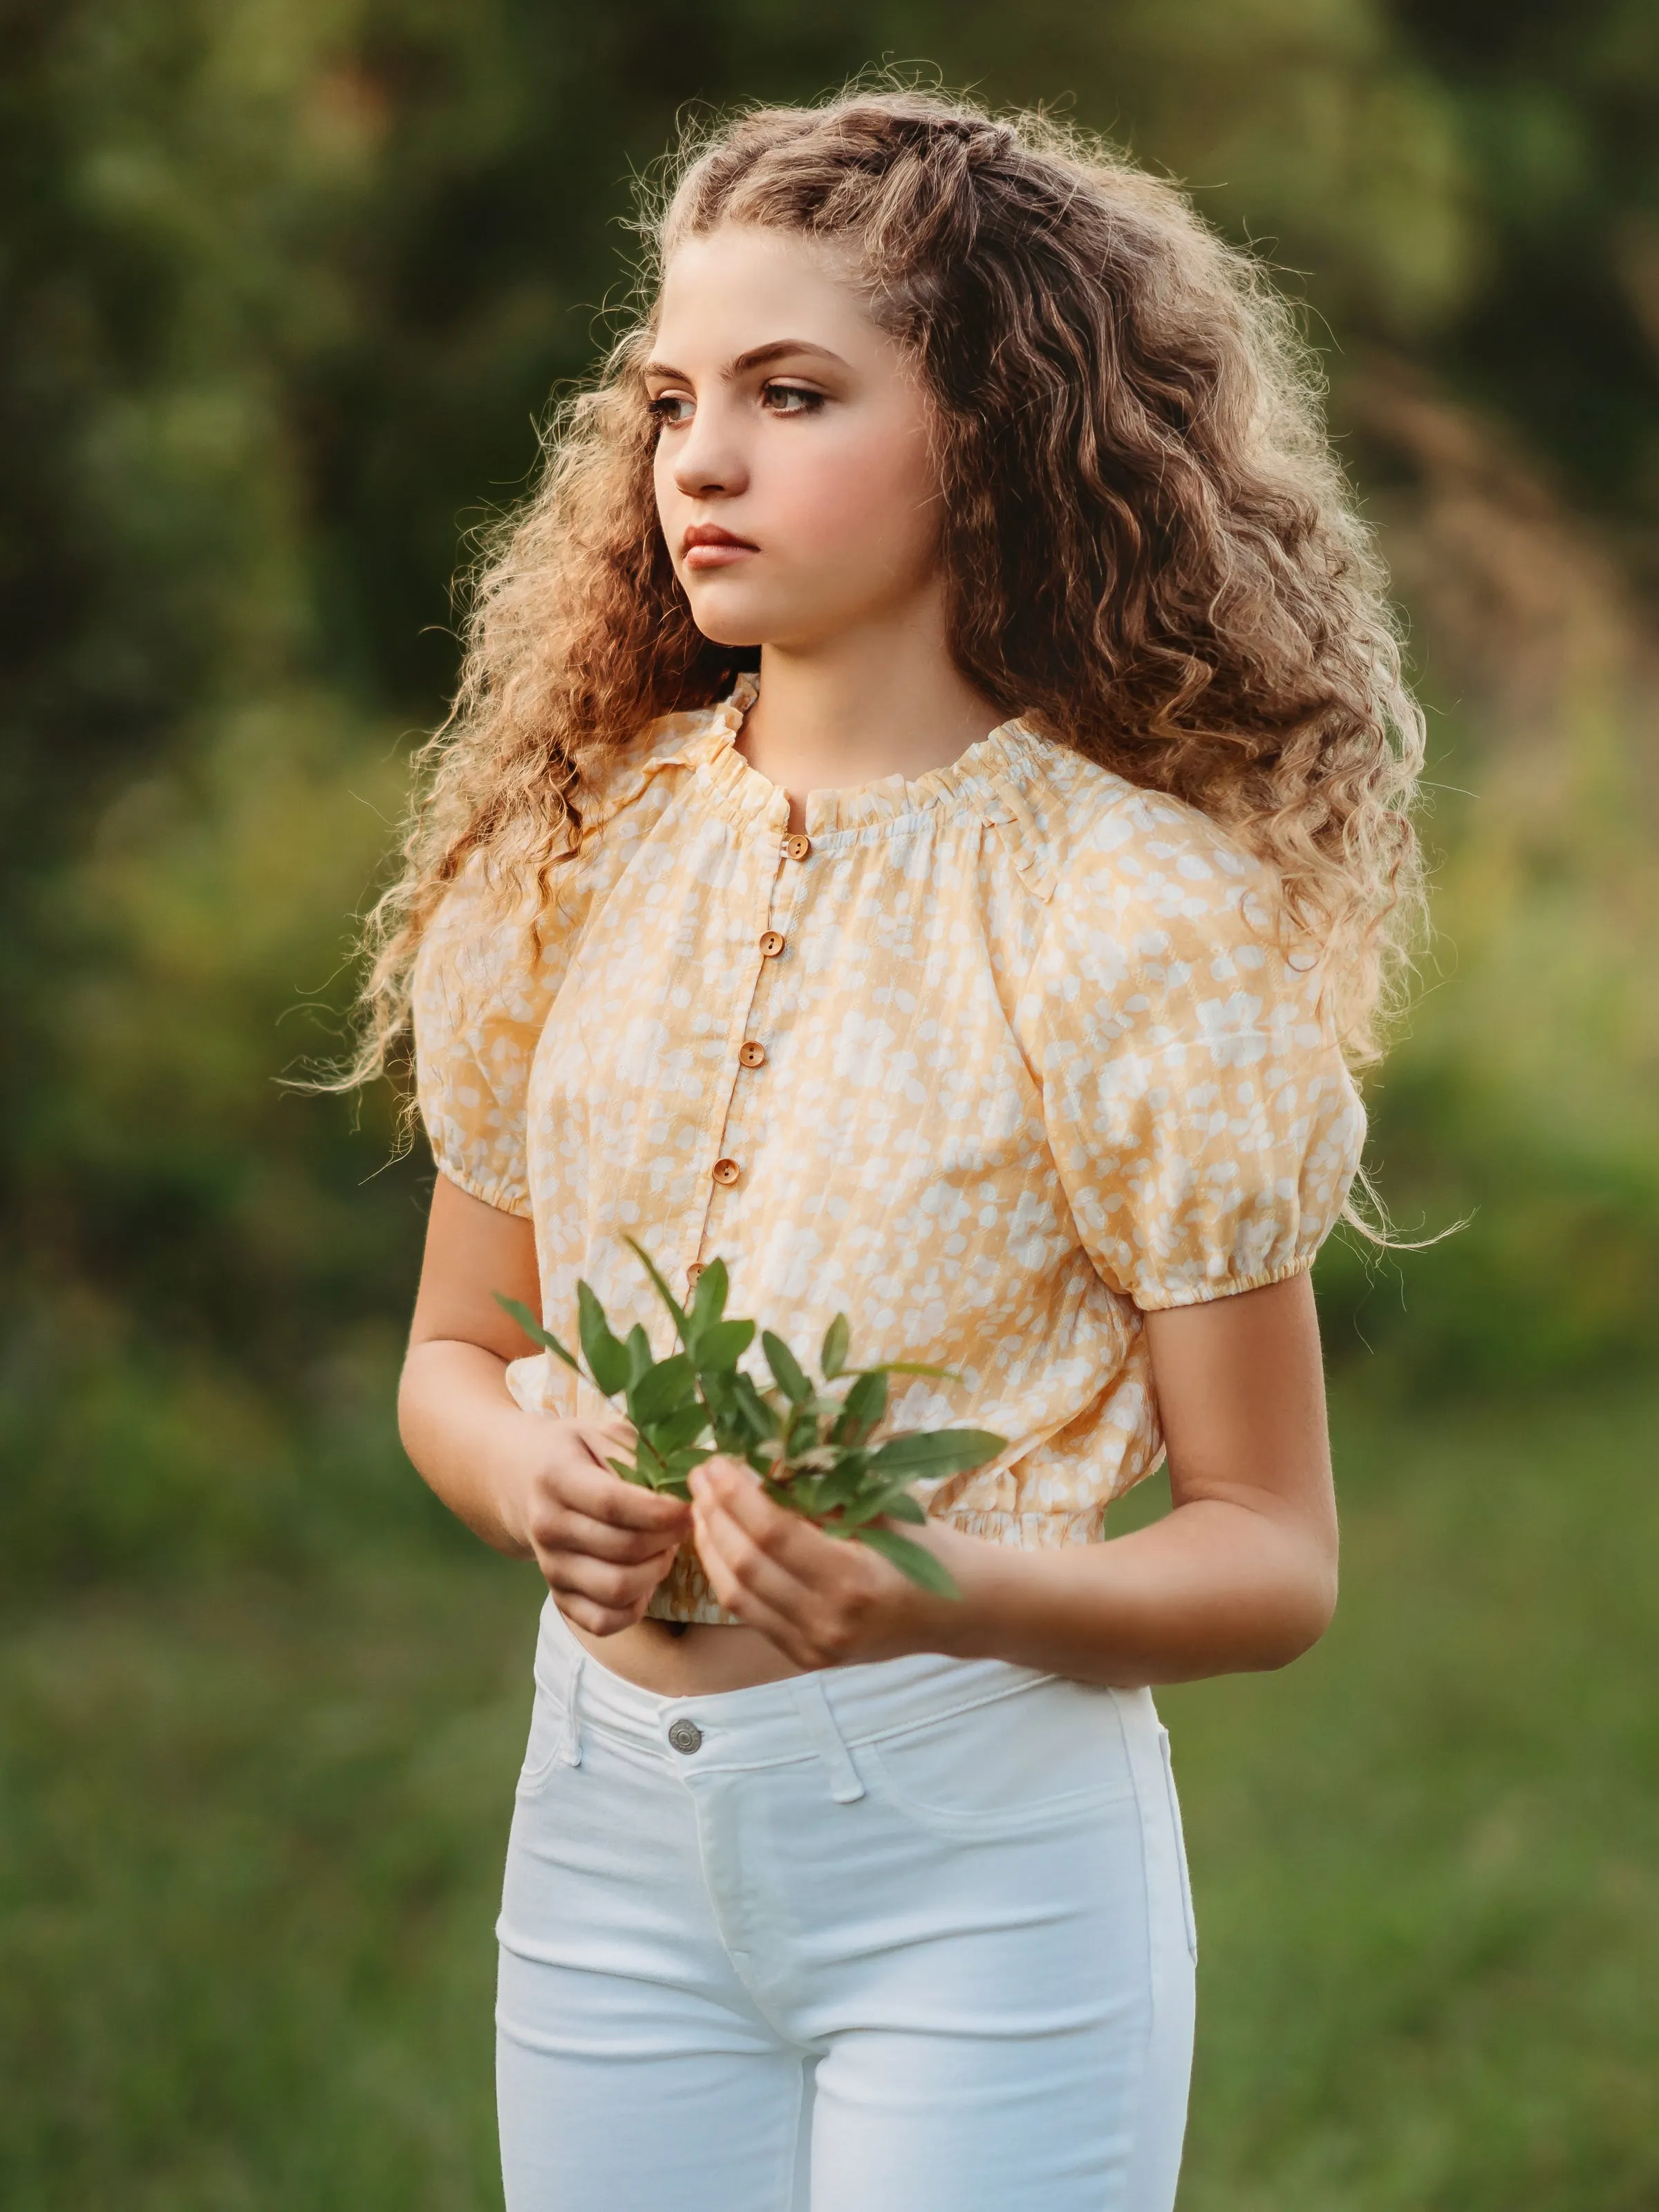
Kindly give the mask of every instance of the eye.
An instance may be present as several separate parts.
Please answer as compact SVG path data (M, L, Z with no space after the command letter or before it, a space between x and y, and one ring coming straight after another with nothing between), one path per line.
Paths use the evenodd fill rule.
M783 415L809 415L822 411L827 395L807 387L769 380L762 389L763 402L769 410Z
M647 413L659 428L683 426L689 420L692 402L684 394L668 392L647 402ZM686 410L684 413L674 411L680 409Z

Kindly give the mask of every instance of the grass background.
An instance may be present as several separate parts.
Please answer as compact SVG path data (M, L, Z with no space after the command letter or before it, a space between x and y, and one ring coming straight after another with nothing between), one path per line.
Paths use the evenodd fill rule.
M1348 1394L1334 1407L1346 1540L1345 1595L1327 1641L1286 1674L1185 1686L1160 1696L1175 1740L1200 1925L1200 2025L1183 2212L1642 2212L1659 2201L1659 2014L1651 1999L1659 1935L1659 1617L1651 1603L1651 1562L1659 1548L1659 1390L1574 1407L1551 1401L1398 1417ZM361 1545L327 1571L92 1595L15 1618L0 1644L0 2165L8 2212L480 2212L498 2204L490 2074L493 1923L540 1589L532 1575L470 1548L407 1542L386 1553ZM1124 1525L1159 1509L1158 1480L1121 1510Z

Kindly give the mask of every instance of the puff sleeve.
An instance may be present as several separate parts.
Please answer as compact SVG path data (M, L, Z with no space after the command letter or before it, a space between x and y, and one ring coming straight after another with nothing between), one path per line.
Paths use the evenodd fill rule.
M1259 864L1228 844L1206 818L1181 804L1139 793L1095 823L1058 884L1035 972L1039 1066L1050 1145L1085 1250L1107 1285L1143 1310L1182 1306L1279 1281L1307 1267L1339 1215L1359 1161L1365 1114L1322 1001L1322 971L1311 951L1285 951L1267 916Z
M562 884L547 909L538 915L526 899L506 896L491 887L477 855L449 888L419 947L411 981L417 1101L437 1168L447 1179L491 1206L527 1218L532 1211L526 1152L526 1101L532 1060L569 963L572 944L586 902L580 882Z

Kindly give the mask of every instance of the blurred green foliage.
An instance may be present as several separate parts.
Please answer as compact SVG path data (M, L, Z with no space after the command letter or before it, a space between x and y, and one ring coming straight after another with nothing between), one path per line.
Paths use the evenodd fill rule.
M1118 0L852 5L809 15L756 0L665 0L610 12L534 0L15 0L0 25L0 552L6 685L0 704L0 1573L30 1584L236 1559L299 1562L356 1534L427 1541L444 1524L398 1467L389 1386L413 1280L427 1170L397 1151L395 1104L298 1097L277 1079L339 1046L352 927L382 867L412 737L439 717L455 658L448 586L468 526L523 488L549 387L585 371L625 289L629 173L659 155L684 103L812 96L874 58L920 56L988 97L1064 106L1188 179L1217 222L1262 244L1303 297L1332 369L1334 416L1398 565L1434 726L1441 936L1407 1038L1372 1091L1382 1183L1405 1231L1474 1216L1447 1243L1374 1267L1338 1249L1322 1270L1334 1352L1393 1389L1585 1373L1651 1353L1659 1340L1659 991L1641 951L1655 924L1653 619L1659 535L1659 17L1639 0Z

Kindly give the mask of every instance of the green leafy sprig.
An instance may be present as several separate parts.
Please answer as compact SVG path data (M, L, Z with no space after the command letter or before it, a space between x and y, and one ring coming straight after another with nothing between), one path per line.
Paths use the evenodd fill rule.
M825 1333L814 1382L786 1341L769 1329L759 1334L771 1384L760 1387L738 1364L756 1337L755 1322L725 1316L729 1273L719 1258L704 1267L687 1303L682 1305L642 1247L628 1239L673 1320L678 1349L656 1360L642 1324L618 1339L589 1284L577 1284L580 1359L521 1303L497 1293L497 1300L530 1337L624 1408L636 1435L635 1460L609 1459L622 1478L684 1499L691 1469L716 1453L741 1458L756 1472L770 1498L817 1522L828 1536L864 1542L927 1591L956 1598L958 1586L931 1553L888 1523L923 1524L927 1515L908 1491L912 1482L969 1471L995 1456L1006 1441L991 1431L965 1428L905 1431L877 1440L888 1410L889 1377L896 1373L957 1379L949 1370L903 1361L851 1369L848 1318L838 1313Z

